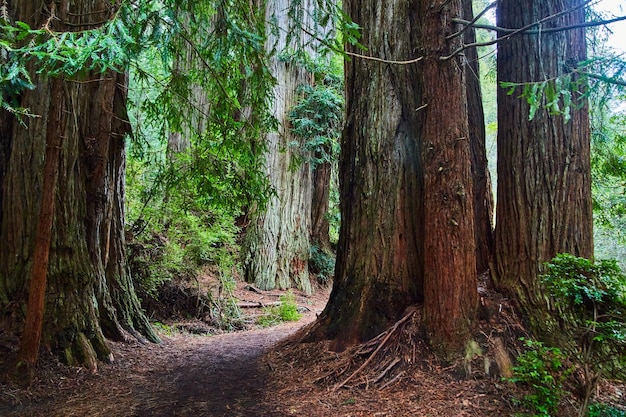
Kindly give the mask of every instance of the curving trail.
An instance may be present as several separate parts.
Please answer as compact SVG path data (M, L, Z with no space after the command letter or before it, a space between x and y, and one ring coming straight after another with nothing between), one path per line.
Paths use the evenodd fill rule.
M244 416L266 417L281 415L275 410L264 409L263 398L268 394L265 390L269 369L261 365L261 359L266 350L314 318L310 314L297 322L274 327L212 336L197 336L182 334L166 337L161 345L117 344L113 346L116 359L113 364L103 366L97 374L85 375L85 369L73 368L74 376L62 376L53 372L49 378L36 383L31 397L21 398L18 404L0 404L0 416L53 416L64 417L75 416L108 417L189 416L193 417Z
M267 349L296 329L298 327L286 325L275 328L222 335L207 339L206 343L192 344L186 352L180 352L184 357L172 362L154 375L157 380L161 381L162 387L158 391L146 390L142 395L147 395L134 412L136 416L267 416L276 414L262 408L261 403L266 393L264 389L269 369L261 367L260 358Z

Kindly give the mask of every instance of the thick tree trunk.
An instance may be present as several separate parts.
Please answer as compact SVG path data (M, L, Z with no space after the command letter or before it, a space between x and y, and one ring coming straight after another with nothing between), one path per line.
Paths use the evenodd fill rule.
M590 138L588 108L584 101L578 106L571 106L571 120L566 121L563 116L553 115L544 106L538 109L533 119L529 121L529 104L517 94L508 95L506 89L498 89L498 188L496 234L496 282L498 287L514 296L519 306L532 318L539 318L535 324L540 324L541 313L546 307L546 300L537 278L543 263L561 252L568 252L578 256L589 257L593 256L591 190L590 185ZM563 74L569 66L586 58L585 29L560 32L517 36L498 45L498 82L524 83L548 80ZM517 28L583 4L581 0L537 0L522 2L515 0L504 0L499 3L498 26ZM580 8L546 24L543 28L574 25L584 22L584 9Z
M334 339L334 348L339 350L377 335L400 317L407 306L422 301L423 252L421 239L423 235L422 214L423 176L419 153L421 143L419 134L423 112L415 110L423 104L419 65L396 65L361 59L350 59L345 62L347 120L342 136L339 172L340 184L340 208L342 220L338 245L334 285L328 305L318 320L317 327L310 337ZM364 28L361 43L366 46L368 54L390 60L404 60L415 55L419 48L419 11L408 2L395 0L384 5L344 0L344 11Z
M485 140L486 140L485 124L480 83L479 56L476 48L470 48L464 52L467 61L466 72L467 104L472 161L472 170L474 197L474 221L476 248L476 265L477 273L480 274L488 270L493 262L493 257L495 246L493 226L493 211L494 203L491 179L488 164ZM463 0L463 15L465 20L471 21L474 16L472 6L472 0ZM464 44L471 44L476 42L475 30L471 27L464 32Z
M470 145L463 66L459 58L443 61L439 58L460 44L459 38L448 44L444 37L452 31L448 18L460 14L460 0L446 1L432 6L430 1L412 2L395 0L383 3L367 4L357 1L344 1L344 11L364 28L361 42L372 56L388 60L402 61L422 55L424 60L406 65L354 58L346 62L346 98L347 120L343 133L340 163L340 204L342 219L338 246L334 286L327 306L306 339L332 339L334 348L339 350L377 335L400 317L407 307L424 301L425 323L431 342L445 353L453 353L464 343L474 319L477 297Z
M205 90L199 84L191 84L187 103L180 107L186 109L185 116L179 118L180 126L170 126L171 131L168 136L167 155L169 162L175 162L177 155L191 148L193 135L202 135L207 129L207 118L210 112L210 103ZM189 43L183 43L181 50L175 59L173 72L179 74L190 74L197 70L197 63L198 59L193 45ZM197 38L209 36L210 29L213 21L193 22L191 12L184 10L179 10L179 22L184 26L183 30L191 36L197 35ZM199 27L190 27L197 24ZM203 41L198 38L197 42Z
M21 105L40 117L26 119L27 127L13 122L9 142L6 170L3 179L0 237L4 243L0 256L0 289L3 311L9 306L18 306L25 302L29 273L33 265L32 251L41 193L42 165L49 117L59 105L68 111L64 124L57 129L64 137L60 152L59 173L51 241L43 341L69 363L82 363L90 367L96 367L96 359L109 360L111 355L103 336L121 340L128 331L141 338L140 332L153 341L158 341L141 309L125 267L123 223L124 219L123 205L125 164L124 137L128 130L125 111L125 75L95 72L86 75L79 81L64 81L61 102L49 95L52 82L32 72L31 76L38 89L22 94ZM78 16L100 22L110 18L107 0L74 4L72 8L58 8L54 25L56 30L64 30L66 22L74 30L80 30ZM20 2L12 12L15 20L26 21L35 28L48 18L38 13L46 9L41 2Z
M471 138L469 128L464 65L462 55L443 61L441 55L448 55L462 44L460 37L449 40L444 39L455 29L445 23L455 16L461 15L461 0L452 0L433 5L431 1L422 1L424 59L423 64L425 115L422 151L425 175L424 186L424 308L426 327L432 344L444 354L454 354L462 349L472 330L477 306L476 251L474 232L474 207L471 156Z
M300 84L312 82L310 74L294 62L284 62L275 53L270 62L270 69L277 81L273 91L273 114L279 123L278 130L267 135L267 151L265 171L276 194L270 200L265 210L253 214L247 230L244 248L244 268L246 280L263 289L296 287L307 292L311 292L308 268L311 226L311 209L313 186L312 171L309 161L311 155L302 155L303 147L300 139L290 133L288 116L297 99L296 89ZM313 19L316 1L306 0L297 5L290 5L289 0L279 0L266 3L266 21L270 23L268 33L267 48L279 52L304 48L312 55L313 50L305 46L312 39L306 34L287 43L287 35L284 30L293 26L289 16L303 16L303 27L314 27ZM285 12L295 7L292 14Z

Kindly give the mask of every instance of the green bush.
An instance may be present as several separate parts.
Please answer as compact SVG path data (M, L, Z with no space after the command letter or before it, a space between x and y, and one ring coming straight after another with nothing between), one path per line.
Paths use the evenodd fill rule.
M529 389L529 394L524 395L521 400L517 400L521 406L530 412L519 415L527 416L550 417L557 411L561 399L567 392L562 385L573 370L565 366L565 355L557 348L544 346L542 342L526 339L522 339L527 350L517 357L517 364L514 368L514 376L509 381L522 384Z
M584 415L599 378L605 372L619 371L624 365L624 359L626 352L626 278L615 260L600 260L595 262L568 254L558 254L546 267L547 271L542 277L542 281L551 297L555 318L560 324L560 329L564 342L562 347L567 355L581 370L583 374L582 388L585 394L580 414Z
M326 285L331 277L334 275L335 265L335 259L333 255L328 253L318 246L314 245L310 248L308 264L310 271L317 275L317 279L320 284Z
M280 297L280 304L277 306L273 306L264 308L264 314L257 319L257 324L263 327L267 327L279 324L286 321L296 321L300 319L302 315L299 313L294 294L290 291L289 291Z
M588 417L626 417L626 411L621 410L606 404L594 403L589 408Z
M290 291L280 297L281 304L278 307L278 314L282 321L296 321L300 319L302 315L298 311L295 295Z

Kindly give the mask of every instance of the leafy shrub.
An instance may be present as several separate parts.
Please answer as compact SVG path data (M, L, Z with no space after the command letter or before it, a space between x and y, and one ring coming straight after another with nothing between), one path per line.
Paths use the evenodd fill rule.
M213 294L200 288L185 292L190 299L197 298L193 305L197 311L186 312L210 319L213 325L223 328L239 327L240 312L232 298L235 283L238 229L235 225L236 212L215 206L205 208L200 197L188 194L184 188L169 191L166 199L148 198L151 194L144 195L140 184L132 184L127 202L130 222L127 226L127 260L137 292L145 308L161 310L158 301L161 297L171 304L172 291L172 286L188 287L206 266L211 266L211 270L219 281L218 294ZM130 178L131 183L137 175Z
M304 155L311 151L313 165L334 160L339 150L338 138L340 134L340 128L343 116L343 97L335 88L322 85L312 86L304 84L298 87L297 92L301 97L298 103L294 106L289 115L289 120L291 124L291 130L293 134L305 140L304 143L294 142L291 146L300 146Z
M594 403L589 408L588 417L626 417L626 411L621 410L606 404Z
M522 338L527 350L517 358L517 364L514 368L514 376L509 381L523 384L531 391L519 401L520 405L531 412L522 415L528 416L551 417L557 410L561 399L566 392L562 386L572 370L565 366L565 357L560 349L546 346L541 342Z
M585 393L580 415L584 414L599 377L602 373L618 369L624 365L624 355L626 351L626 277L614 260L601 260L596 262L566 254L558 254L547 266L547 272L542 276L542 280L550 295L558 316L564 338L570 342L563 345L565 352L579 366L583 373L582 387Z
M273 306L264 308L264 314L257 319L257 324L263 327L267 327L279 324L285 321L296 321L300 319L302 315L299 313L294 294L290 291L289 291L280 297L280 304L277 306Z
M282 321L296 321L300 319L302 315L298 312L298 308L296 302L295 295L290 291L280 297L281 304L278 307L278 314L281 318Z
M163 235L155 233L127 242L127 253L128 263L138 295L142 298L149 297L157 299L159 290L165 283L170 281L174 278L188 275L191 272L184 261L184 252L179 245L170 241Z
M153 327L159 332L164 334L167 336L172 336L175 332L175 328L166 324L159 322L155 322L151 324L153 325Z
M314 245L310 248L308 264L309 270L317 275L317 279L320 284L326 285L331 277L334 275L335 263L335 258L318 246Z

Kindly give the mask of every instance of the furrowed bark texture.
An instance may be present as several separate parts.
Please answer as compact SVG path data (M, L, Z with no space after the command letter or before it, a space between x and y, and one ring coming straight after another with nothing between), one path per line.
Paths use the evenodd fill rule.
M338 245L334 285L329 302L318 322L318 328L312 337L334 339L337 350L373 337L399 318L407 306L422 300L423 249L421 239L423 235L422 216L423 173L419 157L421 114L415 110L423 104L420 67L415 64L402 66L355 58L345 61L347 118L342 137L339 172L340 184L340 206L342 221ZM418 35L420 31L418 9L407 2L363 3L346 0L343 10L364 28L361 42L372 56L401 60L419 55Z
M64 125L67 112L63 104L64 100L63 93L64 83L58 79L51 82L50 96L52 100L60 104L54 107L54 111L50 112L46 129L46 147L43 171L43 186L33 253L33 265L29 288L29 292L24 329L21 340L18 361L18 369L29 384L33 379L35 366L39 356L39 350L43 324L47 277L52 229L54 217L55 197L58 176L59 156L62 145L63 132L59 129Z
M529 121L529 105L525 99L518 98L520 91L508 96L506 89L498 89L498 191L496 233L496 285L514 296L519 306L539 325L547 302L538 280L543 263L554 257L557 253L566 252L585 257L593 256L590 160L590 138L588 108L584 100L571 108L571 120L567 121L561 115L553 115L543 106L538 109L533 119ZM549 34L518 36L498 44L498 81L523 83L547 80L564 74L570 66L585 59L586 51L584 28ZM516 28L580 5L583 0L560 0L519 2L515 0L502 0L498 10L498 26ZM572 25L584 22L584 9L580 8L541 26L545 28Z
M367 4L357 1L344 1L344 9L363 29L362 43L370 55L381 59L401 61L422 56L424 60L406 65L356 58L346 61L346 98L347 120L343 133L339 172L342 221L338 246L334 286L327 307L304 340L332 339L334 349L339 350L375 336L399 319L408 306L423 302L426 329L431 342L445 353L453 353L464 343L473 322L477 301L473 202L467 105L463 63L459 58L443 61L439 59L460 44L459 38L449 44L444 37L452 31L448 18L460 14L460 1L442 2L393 0L385 3Z
M480 82L480 74L478 53L476 48L470 48L465 51L466 63L466 81L469 131L471 148L474 201L474 221L476 248L476 273L481 274L488 270L493 263L493 257L495 246L493 223L493 214L494 203L491 179L488 164L485 140L486 140L485 123ZM471 21L474 16L472 6L472 0L462 0L463 14L465 20ZM471 28L464 32L464 44L470 44L476 42L475 30Z
M422 151L425 175L424 186L424 310L426 327L432 344L444 354L451 354L461 351L472 330L477 305L476 248L474 233L474 206L471 157L471 139L469 130L464 59L461 55L448 60L440 60L442 54L447 55L462 44L459 37L446 41L445 37L457 29L446 24L450 19L461 14L461 0L453 0L433 3L429 1L421 2L424 19L423 41L424 50L423 75L426 107Z
M293 62L284 62L276 54L271 58L270 69L277 82L273 90L273 114L279 124L278 130L267 135L267 152L265 170L276 195L271 198L265 210L254 214L246 232L244 263L245 279L262 289L285 288L296 287L306 292L312 292L308 268L310 243L313 178L308 152L304 154L302 140L291 134L288 119L289 113L297 100L296 90L298 85L312 82L312 77L305 69ZM302 47L314 56L314 51L306 44L312 40L307 34L289 40L284 29L294 27L293 17L300 16L304 27L314 27L313 18L317 2L311 0L305 0L296 5L286 0L266 2L266 21L271 22L268 31L267 49L282 52Z
M332 167L331 162L324 162L319 164L314 168L313 175L313 190L312 199L311 222L311 243L321 248L330 250L329 223L328 215Z
M59 172L50 249L43 342L70 363L82 363L89 367L96 367L96 359L110 360L110 351L105 340L105 335L117 340L126 338L126 330L144 341L144 336L153 341L158 341L140 307L130 278L126 273L124 247L124 213L123 208L125 163L124 136L128 129L125 107L125 75L95 72L86 74L79 80L63 82L63 95L59 98L50 97L51 84L57 82L35 74L33 69L31 76L38 88L22 93L21 105L40 117L25 119L26 127L12 120L10 135L2 140L9 142L3 179L0 236L4 246L0 254L0 299L5 316L12 314L13 321L22 322L19 306L26 301L29 278L33 263L32 253L40 199L48 119L60 105L68 112L57 132L64 135L59 157ZM111 3L106 1L81 1L57 3L53 29L62 31L69 27L75 30L87 28L89 21L100 22L112 17ZM19 2L11 12L13 19L25 21L33 27L40 27L49 17L40 13L46 9L42 1L32 2Z
M177 127L177 131L171 131L168 136L167 157L170 162L176 162L176 158L182 153L188 150L192 147L192 137L195 135L202 135L207 129L207 116L210 112L210 103L205 90L199 84L193 84L188 99L189 100L187 113L181 122L181 126ZM187 43L183 43L183 49L174 61L174 72L181 74L189 74L196 70L197 61L196 52L193 44ZM198 22L193 22L192 13L183 10L179 10L180 20L188 36L204 37L208 36L207 30L204 28L199 29L192 26ZM213 21L201 22L209 28L215 25Z

